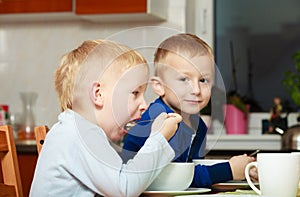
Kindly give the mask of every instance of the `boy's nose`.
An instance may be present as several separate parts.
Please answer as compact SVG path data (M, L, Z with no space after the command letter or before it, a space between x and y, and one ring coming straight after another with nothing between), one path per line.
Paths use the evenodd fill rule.
M144 97L143 96L141 103L139 107L140 109L140 111L145 111L148 107Z
M192 90L193 94L198 95L200 95L201 91L201 88L199 83L197 82L198 83L193 83L192 88Z

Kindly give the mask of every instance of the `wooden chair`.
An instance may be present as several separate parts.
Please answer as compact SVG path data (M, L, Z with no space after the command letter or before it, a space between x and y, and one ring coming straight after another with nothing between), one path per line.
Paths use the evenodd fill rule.
M49 130L49 128L45 125L41 126L36 126L34 129L36 141L37 148L38 154L39 154L42 148L42 146L44 142L46 135Z
M0 181L0 196L10 196L23 197L23 194L21 181L19 168L17 155L12 128L10 125L2 125L4 126L0 126L0 156L1 160Z

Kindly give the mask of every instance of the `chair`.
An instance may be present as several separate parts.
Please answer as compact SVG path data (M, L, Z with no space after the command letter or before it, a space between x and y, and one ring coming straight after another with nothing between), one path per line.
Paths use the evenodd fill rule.
M17 155L12 128L10 125L3 125L1 126L0 127L0 156L1 160L0 181L0 196L10 196L23 197L23 194L20 174Z
M46 135L49 130L49 128L45 125L41 126L36 126L34 129L36 141L37 148L38 154L39 154L42 148L42 146L44 142Z

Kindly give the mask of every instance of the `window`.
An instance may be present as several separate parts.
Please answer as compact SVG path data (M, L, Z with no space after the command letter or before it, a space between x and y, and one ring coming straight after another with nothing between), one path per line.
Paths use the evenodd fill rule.
M288 70L294 70L294 63L291 56L298 50L300 50L300 0L253 0L249 1L243 0L214 0L214 13L215 29L214 47L216 58L216 62L222 75L227 92L235 89L241 96L245 96L258 106L253 105L251 111L269 111L274 97L279 97L284 101L288 101L293 107L293 104L290 98L281 82L284 76L284 72ZM235 66L236 79L237 83L234 83L233 71Z

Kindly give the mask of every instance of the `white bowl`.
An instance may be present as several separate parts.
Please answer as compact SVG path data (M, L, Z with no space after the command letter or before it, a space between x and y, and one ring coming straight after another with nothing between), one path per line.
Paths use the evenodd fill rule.
M165 167L158 176L147 189L147 191L181 191L185 190L189 187L192 182L194 174L194 163L190 163L172 162Z
M196 165L200 164L203 165L209 166L219 163L228 162L228 160L214 159L193 159L193 163Z

